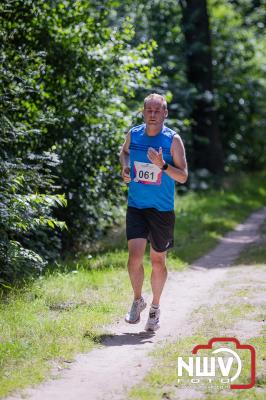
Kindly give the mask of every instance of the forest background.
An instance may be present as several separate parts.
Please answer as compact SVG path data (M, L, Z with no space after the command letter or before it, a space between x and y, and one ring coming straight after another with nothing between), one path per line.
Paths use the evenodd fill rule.
M266 0L181 0L148 1L84 0L76 1L4 0L0 6L0 97L1 136L0 141L0 284L4 288L17 281L43 272L47 266L60 257L73 256L88 252L93 243L109 230L124 212L127 188L121 181L118 157L120 147L129 128L142 122L141 108L144 96L152 92L164 93L169 103L168 125L180 134L185 144L190 172L189 183L176 189L180 192L191 190L203 190L214 185L218 186L225 176L263 171L266 165L266 42L265 38Z

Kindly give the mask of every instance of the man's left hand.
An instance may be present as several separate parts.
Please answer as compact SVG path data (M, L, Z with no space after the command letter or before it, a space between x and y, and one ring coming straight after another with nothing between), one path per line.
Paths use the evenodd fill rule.
M160 168L162 168L164 164L163 156L162 151L162 147L159 148L159 152L157 152L154 148L150 147L148 150L147 155L148 158L152 163L156 165Z

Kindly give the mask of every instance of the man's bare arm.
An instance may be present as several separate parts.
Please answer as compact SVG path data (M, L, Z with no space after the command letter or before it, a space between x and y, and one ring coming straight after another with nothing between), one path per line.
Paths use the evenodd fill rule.
M187 179L188 175L186 158L185 154L185 150L181 139L177 134L173 139L170 151L174 162L174 166L168 164L168 168L164 172L176 181L181 183L185 183ZM162 168L164 164L162 148L161 146L158 153L155 149L150 147L147 152L147 156L149 160L160 168Z
M187 181L188 175L187 163L186 158L184 146L182 140L179 135L175 135L172 142L171 149L171 154L173 158L174 164L176 166L169 165L167 169L166 168L165 173L176 181L180 183L184 183Z
M131 179L130 178L130 168L129 151L130 141L131 139L130 134L130 130L127 134L125 141L122 146L119 157L122 169L122 177L124 181L124 182L129 183Z

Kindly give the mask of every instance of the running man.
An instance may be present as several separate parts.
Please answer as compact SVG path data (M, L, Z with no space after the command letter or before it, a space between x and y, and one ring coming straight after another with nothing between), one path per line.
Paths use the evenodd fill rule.
M120 160L122 168L122 177L125 183L129 184L127 213L126 218L126 232L128 243L128 270L134 294L134 300L131 308L125 318L126 322L133 324L140 322L140 313L145 309L147 305L142 296L142 289L144 278L143 259L147 242L150 241L150 258L152 266L151 285L153 297L148 319L145 327L145 331L156 331L159 327L160 305L160 299L165 282L167 278L166 259L167 250L173 247L175 215L174 206L175 181L185 183L188 176L185 152L181 138L172 130L165 126L164 122L168 115L166 98L155 93L145 97L143 112L144 124L132 128L128 133L120 153Z

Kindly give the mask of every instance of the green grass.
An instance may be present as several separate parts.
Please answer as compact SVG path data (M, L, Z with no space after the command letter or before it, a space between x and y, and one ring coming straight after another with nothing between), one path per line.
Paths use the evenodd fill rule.
M52 266L43 277L32 281L20 289L13 288L8 295L2 295L0 306L0 397L5 396L17 388L22 388L41 381L48 377L53 366L64 367L78 352L85 352L98 345L106 331L105 326L124 315L131 301L132 292L126 269L127 252L125 246L124 227L117 228L117 232L110 235L98 245L101 253L92 252L90 256L85 256L78 261L62 265ZM176 199L176 215L175 248L169 253L168 266L173 269L180 269L213 247L221 236L245 218L250 212L266 203L266 189L262 177L255 176L243 178L233 182L226 182L227 189L202 193L189 193ZM147 250L145 258L145 267L146 277L144 290L148 293L150 269Z
M11 389L24 387L29 384L40 382L48 376L51 365L48 360L55 360L59 367L66 365L65 362L73 359L73 355L79 352L89 351L94 345L100 341L103 325L111 322L116 315L125 312L126 304L130 299L130 290L125 270L116 270L112 268L103 272L102 270L88 271L81 268L71 273L56 273L37 280L27 288L18 292L14 292L9 296L8 301L1 304L0 311L1 319L0 336L1 340L0 349L0 395L5 396Z

